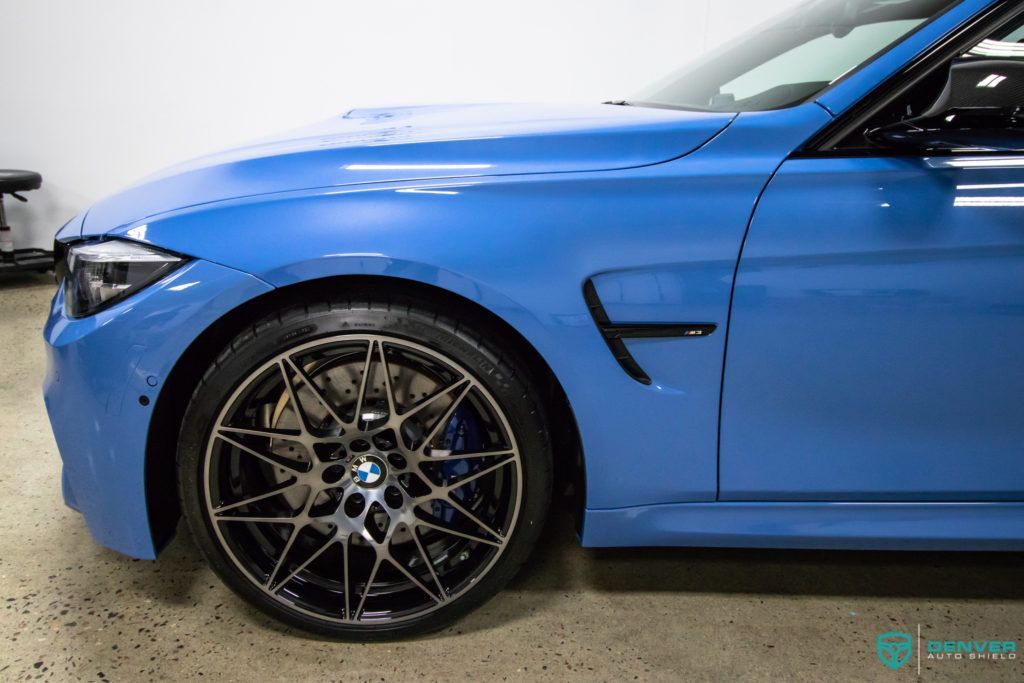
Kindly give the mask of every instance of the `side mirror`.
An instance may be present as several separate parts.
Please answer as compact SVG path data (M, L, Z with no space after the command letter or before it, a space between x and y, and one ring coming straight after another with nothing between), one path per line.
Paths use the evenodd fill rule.
M910 151L971 151L1016 152L1024 151L1024 61L979 58L965 58L953 62L945 88L936 101L920 116L868 131L865 135L869 142L880 147Z
M1014 110L1024 105L1024 60L966 57L953 62L946 85L942 93L922 116L936 116L955 109L995 109Z

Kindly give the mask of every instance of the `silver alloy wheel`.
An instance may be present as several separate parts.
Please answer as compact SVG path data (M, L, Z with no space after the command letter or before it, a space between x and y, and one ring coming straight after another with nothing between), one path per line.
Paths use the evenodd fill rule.
M324 338L289 349L264 363L242 382L224 404L206 443L203 471L206 514L218 542L245 577L268 595L300 612L332 622L366 625L402 622L441 608L474 586L495 564L515 529L522 496L522 466L514 435L502 409L483 385L455 361L420 344L390 336L355 334Z

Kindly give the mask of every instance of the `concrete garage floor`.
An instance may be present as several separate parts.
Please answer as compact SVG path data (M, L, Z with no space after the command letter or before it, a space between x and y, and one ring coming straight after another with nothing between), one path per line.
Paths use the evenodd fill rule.
M179 536L158 562L133 561L93 544L79 516L61 504L58 457L39 393L45 359L40 333L53 287L48 275L0 280L0 627L0 680L132 680L196 678L207 680L385 680L456 679L503 680L911 680L917 676L912 664L893 672L881 665L874 650L877 633L893 630L915 632L919 623L926 638L1024 640L1024 558L1021 554L828 552L678 549L593 551L578 548L565 512L550 526L533 561L511 587L447 633L403 643L364 645L323 642L278 625L245 605L216 580L185 533ZM921 680L1022 680L1024 661L924 661Z

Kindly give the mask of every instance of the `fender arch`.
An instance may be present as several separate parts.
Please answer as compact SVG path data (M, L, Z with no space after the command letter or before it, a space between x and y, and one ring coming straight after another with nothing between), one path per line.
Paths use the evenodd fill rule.
M157 399L147 438L145 473L147 515L155 547L160 551L173 538L181 513L176 486L167 483L177 481L176 457L178 432L188 402L202 375L224 347L243 329L275 307L300 300L345 296L356 298L370 289L377 295L398 294L417 297L429 302L441 302L457 316L473 320L498 336L525 367L539 387L550 424L554 425L551 436L556 457L554 462L556 482L566 482L562 492L572 497L577 529L581 530L585 500L585 474L582 441L575 416L562 384L549 364L533 344L506 320L478 301L451 290L412 278L392 274L356 274L324 276L295 281L244 302L219 319L195 338L175 364ZM395 262L377 258L364 260L377 264L377 269L387 271ZM310 271L301 267L288 270L292 278ZM466 286L467 279L452 277L451 282ZM403 269L418 270L426 267L404 264ZM477 287L474 293L479 297L482 291Z

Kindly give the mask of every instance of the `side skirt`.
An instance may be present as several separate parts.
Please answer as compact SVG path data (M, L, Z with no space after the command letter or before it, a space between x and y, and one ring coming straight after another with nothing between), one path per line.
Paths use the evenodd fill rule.
M753 503L718 502L669 504L615 509L585 509L582 543L585 547L665 546L893 550L1024 550L1024 503L900 503L896 502L860 503L845 502Z

